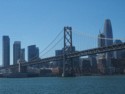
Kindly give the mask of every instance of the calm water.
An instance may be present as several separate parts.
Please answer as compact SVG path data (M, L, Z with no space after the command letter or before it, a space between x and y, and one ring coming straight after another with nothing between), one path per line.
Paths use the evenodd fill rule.
M84 77L66 78L54 77L50 78L45 77L41 78L17 78L14 79L10 78L0 78L0 94L125 94L125 76L82 76Z

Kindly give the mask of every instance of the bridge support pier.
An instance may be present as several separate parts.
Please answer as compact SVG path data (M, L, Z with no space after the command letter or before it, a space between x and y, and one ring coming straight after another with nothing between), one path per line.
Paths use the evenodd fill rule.
M71 59L68 60L67 58L67 54L71 53L72 51L72 47L73 49L72 44L72 28L70 27L64 27L64 42L63 55L63 70L62 77L70 77L74 76L73 65L73 60Z
M64 67L62 77L74 77L75 75L73 65L73 60L72 59L64 61Z
M18 72L21 73L26 73L27 71L27 66L21 66L22 63L19 59L18 62Z

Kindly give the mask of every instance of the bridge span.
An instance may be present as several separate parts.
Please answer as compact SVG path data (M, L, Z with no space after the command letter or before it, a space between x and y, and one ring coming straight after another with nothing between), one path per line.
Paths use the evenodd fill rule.
M122 44L118 44L105 47L96 48L80 51L75 52L67 54L66 55L66 59L74 58L77 57L86 56L90 55L103 53L113 51L125 49L125 43L120 43ZM61 56L56 56L45 58L42 59L38 61L34 61L25 63L21 63L21 66L26 66L35 65L43 63L45 63L53 61L63 60L63 55L59 55ZM11 65L7 67L1 67L0 69L6 69L11 68L18 67L18 64L14 65Z

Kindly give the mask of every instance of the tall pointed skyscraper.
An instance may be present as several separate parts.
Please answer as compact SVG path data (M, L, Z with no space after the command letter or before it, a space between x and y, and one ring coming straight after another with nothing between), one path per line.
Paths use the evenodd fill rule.
M106 39L105 40L105 46L108 46L113 45L113 39L112 41L113 37L112 28L111 21L108 19L106 19L104 25L104 35Z
M104 25L104 33L103 31L105 38L105 46L108 46L113 45L113 36L112 27L110 19L106 19ZM106 65L108 73L109 73L109 72L111 68L111 58L113 58L113 52L107 52L106 55Z

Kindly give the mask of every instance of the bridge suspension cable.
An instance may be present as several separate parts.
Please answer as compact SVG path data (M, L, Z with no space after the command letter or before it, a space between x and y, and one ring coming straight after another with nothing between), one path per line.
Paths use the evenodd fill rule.
M62 39L63 41L63 37L59 39L49 50L48 49L46 53L45 51L45 53L41 55L41 57L45 55L52 50L53 50L53 48L57 46L61 41ZM36 63L41 63L41 61L40 61Z
M61 30L53 40L40 52L39 55L46 51L57 39L63 32L63 30ZM38 59L37 56L38 55L34 56L31 60L32 61L36 61ZM53 48L52 46L51 48ZM46 53L48 53L47 51ZM55 46L56 46L56 45L55 44ZM45 56L45 53L44 54Z
M113 41L118 40L122 40L120 41L125 42L125 38L109 38L101 37L97 35L91 34L93 33L79 31L77 30L73 30L73 43L77 50L78 51L82 50L87 49L97 48L99 44L98 40L99 42L99 39L102 40L100 39L105 40L112 40Z
M63 41L63 37L61 38L49 49L47 49L49 50L40 56L43 56L45 55L49 52L61 42L62 39Z
M102 38L97 36L93 36L84 32L72 31L75 33L82 36L91 38L95 39L99 39L112 40L121 40L125 41L125 38Z

